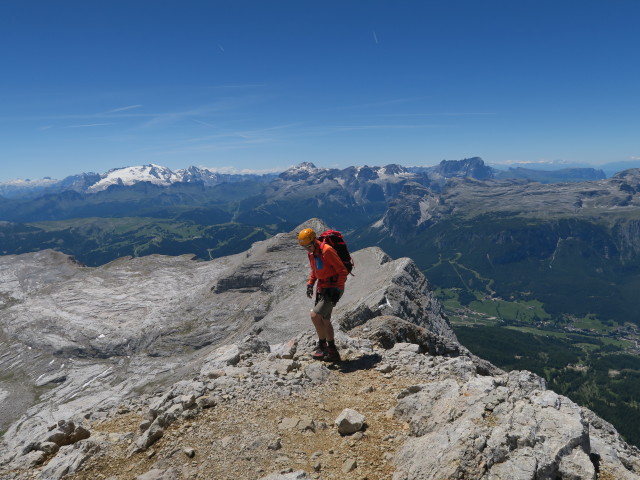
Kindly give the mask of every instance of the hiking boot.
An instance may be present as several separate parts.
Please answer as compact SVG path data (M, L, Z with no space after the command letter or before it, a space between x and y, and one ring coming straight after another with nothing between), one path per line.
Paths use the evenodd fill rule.
M323 360L325 356L327 351L328 345L325 343L318 342L318 344L315 349L312 355L312 358L318 360Z
M339 353L336 347L328 345L325 352L324 356L322 359L323 361L332 362L340 362L341 358Z

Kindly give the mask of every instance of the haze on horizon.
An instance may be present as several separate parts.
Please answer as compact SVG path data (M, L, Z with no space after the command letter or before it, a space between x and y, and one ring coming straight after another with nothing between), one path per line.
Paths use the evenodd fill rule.
M82 172L104 172L117 167L155 163L175 169L196 165L215 169L282 170L306 160L324 168L397 163L405 165L433 165L443 160L480 156L489 164L554 162L597 165L640 159L640 64L636 60L640 3L634 0L567 2L544 0L536 2L445 0L418 2L367 1L310 3L285 0L270 2L240 0L236 2L175 1L101 2L28 0L0 2L0 40L3 45L0 85L0 182L17 178L63 177Z

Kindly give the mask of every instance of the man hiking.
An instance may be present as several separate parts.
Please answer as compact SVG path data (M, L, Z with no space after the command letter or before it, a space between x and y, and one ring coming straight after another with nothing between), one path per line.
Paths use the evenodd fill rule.
M332 310L342 295L348 274L346 267L334 248L326 242L318 241L315 231L309 227L300 232L298 238L299 244L306 249L310 263L311 271L306 291L307 297L312 298L314 286L317 279L315 306L310 313L311 319L318 336L318 344L312 356L316 359L334 362L340 362L340 356L335 345L334 330L331 321Z

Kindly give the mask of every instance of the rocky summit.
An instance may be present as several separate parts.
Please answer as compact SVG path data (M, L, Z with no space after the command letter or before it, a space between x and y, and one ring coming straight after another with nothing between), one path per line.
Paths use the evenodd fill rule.
M305 253L297 244L296 233L302 227L325 228L316 218L291 231L254 244L250 251L202 263L189 256L124 258L96 268L85 267L67 256L51 251L0 257L0 423L3 432L0 448L0 479L246 479L275 480L298 479L640 479L640 450L624 442L612 426L565 397L546 389L544 380L526 371L504 372L472 354L458 342L426 278L409 258L392 259L377 247L353 252L356 268L333 315L343 362L332 364L312 360L314 338L305 286L309 268Z

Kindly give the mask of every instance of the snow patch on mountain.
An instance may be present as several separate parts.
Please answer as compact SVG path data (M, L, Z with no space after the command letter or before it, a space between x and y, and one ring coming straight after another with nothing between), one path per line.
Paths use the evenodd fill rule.
M113 169L104 174L102 179L87 189L90 192L96 192L104 190L113 185L120 185L129 186L141 182L147 182L161 186L168 186L173 183L182 181L182 176L166 167L154 164L137 166Z

